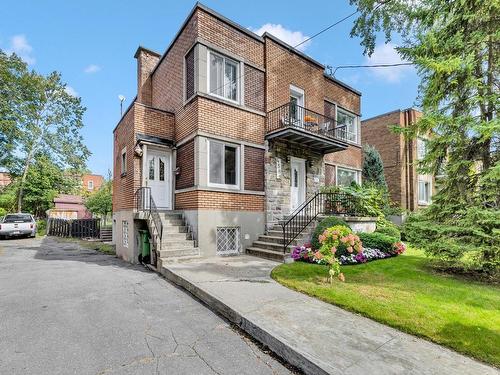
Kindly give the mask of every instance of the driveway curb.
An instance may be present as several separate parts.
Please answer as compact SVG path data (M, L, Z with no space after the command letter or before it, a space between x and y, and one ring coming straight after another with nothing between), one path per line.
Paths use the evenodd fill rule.
M219 298L202 289L186 278L171 270L163 266L160 272L166 279L181 287L211 308L213 310L235 324L252 337L259 342L265 345L272 351L287 362L303 371L305 374L318 375L326 375L331 374L331 371L327 371L319 365L317 359L313 361L302 354L289 345L284 339L277 337L265 329L260 327L249 319L236 310L223 303Z

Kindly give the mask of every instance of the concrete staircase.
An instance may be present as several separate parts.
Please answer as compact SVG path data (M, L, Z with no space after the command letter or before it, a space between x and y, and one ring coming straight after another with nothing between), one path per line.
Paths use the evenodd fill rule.
M282 226L277 225L268 230L266 234L259 235L258 240L253 242L252 246L246 248L246 253L255 256L276 261L283 262L289 257L290 253L294 246L305 243L310 236L310 226L307 227L288 247L285 254L283 247L284 244Z
M161 269L163 263L188 259L199 257L200 253L189 227L184 218L182 213L174 211L162 211L160 215L163 227L163 233L162 238L157 250L157 268Z
M112 240L112 228L101 228L100 231L100 237L101 241L106 242L111 242Z

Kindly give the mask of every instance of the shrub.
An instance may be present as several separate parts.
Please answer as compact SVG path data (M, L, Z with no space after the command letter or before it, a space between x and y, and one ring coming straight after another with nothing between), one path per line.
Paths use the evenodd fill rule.
M42 236L44 236L46 233L47 225L47 221L45 220L37 220L36 225L37 225L36 230L37 228L37 235Z
M321 244L319 252L325 256L332 255L338 258L343 255L353 254L354 252L361 253L362 249L362 244L358 236L352 233L351 229L342 225L338 225L327 229L318 237Z
M386 253L393 254L394 252L394 244L400 241L397 238L389 236L383 233L376 232L372 233L358 233L358 235L363 244L364 247L381 250Z
M318 224L313 233L311 241L311 247L316 250L320 249L321 245L318 238L326 229L331 227L340 225L349 228L348 224L343 220L337 217L331 216L324 219Z
M388 220L384 218L380 218L377 220L376 227L376 232L385 234L391 237L394 237L401 241L401 233L398 227L394 224Z

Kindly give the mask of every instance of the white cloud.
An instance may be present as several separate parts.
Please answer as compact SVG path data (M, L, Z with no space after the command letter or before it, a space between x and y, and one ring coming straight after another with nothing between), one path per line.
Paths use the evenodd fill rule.
M78 97L79 96L76 90L72 87L67 85L65 88L66 93L67 93L72 96L74 97Z
M89 64L84 70L85 73L92 74L97 72L101 70L101 68L100 66L93 64Z
M28 42L25 35L19 34L21 35L16 35L11 38L11 43L10 47L7 51L8 54L13 53L17 55L29 65L35 64L36 60L32 55L33 48Z
M366 63L369 65L384 64L392 64L403 63L398 53L395 49L395 45L390 43L386 44L377 45L371 57L366 57ZM409 65L405 65L403 66L395 66L387 67L369 68L374 76L392 83L398 83L407 74L413 71L413 67Z
M267 32L280 39L286 43L294 47L301 43L309 37L305 35L300 31L294 31L287 29L280 24L273 24L267 23L257 29L250 28L250 30L259 35L261 35ZM297 47L298 50L303 51L307 48L311 41L308 41Z

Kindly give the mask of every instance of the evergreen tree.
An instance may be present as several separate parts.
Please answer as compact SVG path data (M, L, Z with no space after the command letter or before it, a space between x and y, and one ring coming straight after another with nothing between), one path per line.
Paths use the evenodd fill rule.
M373 146L367 145L363 145L363 166L362 171L363 183L370 183L375 185L381 188L387 189L387 186L384 174L384 168L382 160L379 152Z

